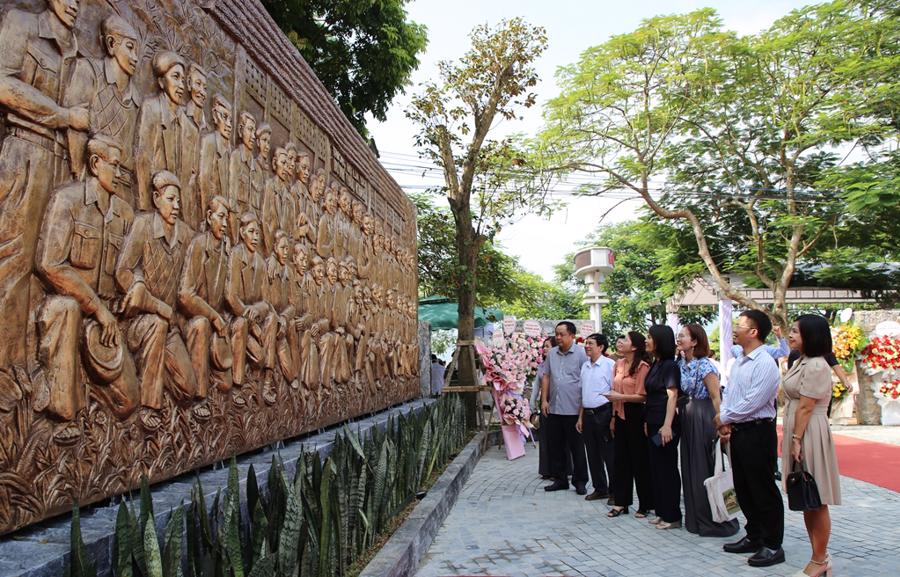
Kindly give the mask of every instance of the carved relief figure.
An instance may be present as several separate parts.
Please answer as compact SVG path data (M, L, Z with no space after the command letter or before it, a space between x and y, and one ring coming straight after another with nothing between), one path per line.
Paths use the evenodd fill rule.
M37 396L46 398L46 412L65 423L53 436L59 442L65 443L80 437L80 429L71 421L86 405L81 367L83 362L96 386L95 393L105 400L111 411L120 418L128 416L137 406L139 399L138 383L133 360L128 352L115 315L117 305L115 279L116 260L134 220L133 208L117 196L122 150L118 141L100 134L89 140L87 166L89 175L84 182L71 182L54 193L43 222L36 260L36 270L54 294L48 295L41 306L38 320L40 337L39 354L48 389ZM78 347L82 339L85 347Z
M271 166L269 158L271 147L271 135L272 131L271 126L267 123L263 122L257 127L256 137L257 145L259 152L257 159L257 164L262 174L263 183L270 176L271 170Z
M350 191L347 187L342 187L338 199L338 209L334 219L334 228L335 240L334 253L339 262L349 253L350 231L352 224L352 199Z
M309 189L309 182L311 170L311 160L310 155L306 152L300 152L297 157L296 168L296 175L297 179L291 189L291 195L294 200L297 213L292 237L296 240L307 239L311 242L315 241L308 213L308 206L312 201Z
M298 388L297 378L299 367L300 346L299 339L294 323L296 309L291 298L293 275L288 259L288 255L291 246L288 234L279 228L275 233L274 253L267 259L267 295L266 299L273 308L277 316L277 338L276 345L279 368L284 379L293 388Z
M189 121L185 115L181 105L184 93L185 62L176 52L162 51L154 55L150 65L161 91L154 97L145 99L141 106L135 138L135 165L138 194L138 209L145 211L153 210L151 178L157 171L167 170L187 182L191 175L184 175L184 146L183 131Z
M65 106L66 80L79 72L75 68L89 65L77 57L78 47L74 31L79 5L78 0L49 0L47 9L37 14L15 9L8 10L0 25L0 108L5 114L7 132L0 149L0 285L0 317L9 329L0 338L0 368L15 364L22 366L25 360L26 324L29 315L30 287L38 233L51 189L69 178L71 174L67 159L65 130L86 131L90 126L90 116L86 106Z
M196 235L188 246L185 264L178 295L179 309L186 319L184 333L193 368L198 380L197 398L206 398L211 372L215 377L219 390L224 392L231 389L231 368L233 363L229 330L230 317L224 310L224 298L228 266L229 246L227 238L229 210L228 200L221 196L213 196L206 212L205 231ZM196 405L193 413L199 418L209 418L209 409L203 405Z
M314 296L314 283L309 272L309 253L303 242L293 243L292 254L292 262L294 269L290 286L290 302L294 309L295 314L291 328L297 335L297 348L295 352L295 358L298 382L304 386L305 371L309 358L309 341L305 335L311 326L312 320L311 312L315 307L311 304L311 300ZM308 392L308 387L303 389Z
M110 15L101 22L100 37L105 56L102 60L90 62L90 74L75 75L67 95L67 103L88 106L91 118L91 134L104 134L116 141L122 151L118 176L119 197L134 207L133 178L134 169L133 148L138 112L141 102L132 78L136 71L140 50L139 36L130 24L118 15ZM87 133L70 131L68 141L73 175L82 179L85 171L85 145L88 139Z
M262 292L266 275L265 261L258 251L261 236L259 218L253 213L245 213L240 219L240 233L241 243L232 250L229 260L225 297L227 305L234 316L231 323L232 336L233 380L236 386L244 385L247 378L247 360L266 374L262 398L266 404L274 404L277 400L276 392L271 380L271 373L275 363L275 341L277 329L277 318L272 308L264 299ZM232 399L237 406L245 406L247 401L240 392L236 391Z
M183 182L182 193L183 220L195 231L200 230L205 219L205 211L207 206L202 203L199 189L200 157L200 137L208 131L204 108L207 97L207 75L204 69L197 64L192 62L188 67L187 78L187 86L190 97L185 108L185 115L188 120L183 128L183 139L185 174L188 178L187 183Z
M318 254L323 258L328 258L333 256L335 248L335 220L337 209L337 204L333 187L329 187L325 193L324 204L324 208L317 227L317 238L316 249Z
M327 306L327 287L325 277L325 262L316 254L311 260L312 293L309 300L311 320L310 328L303 337L303 350L308 351L307 360L304 368L302 381L316 397L316 406L320 405L322 383L323 361L321 357L324 334L328 327L329 323L325 310Z
M266 183L264 195L263 224L264 251L270 255L274 249L274 236L275 230L280 229L287 231L292 229L295 223L296 213L288 182L290 178L289 159L288 150L284 147L277 147L273 156L272 163L274 174Z
M232 108L230 102L221 95L217 94L213 97L212 108L212 117L215 131L206 134L201 138L200 153L199 185L201 206L208 206L210 199L217 195L227 198L233 210L236 206L235 199L231 197L230 180L230 164L232 125ZM230 229L232 243L237 243L237 225Z
M156 211L138 216L126 240L116 267L116 281L121 291L125 293L123 306L125 316L130 319L126 335L129 348L136 356L141 379L142 423L147 430L154 431L162 424L160 411L163 407L164 383L168 380L173 385L170 389L177 401L186 402L193 400L198 391L196 377L186 348L174 317L174 310L187 247L190 240L189 228L180 219L180 183L176 175L168 171L159 171L152 178L152 201Z
M245 111L239 116L238 133L240 142L237 148L230 154L230 171L229 175L231 188L230 197L236 204L234 209L237 214L243 214L251 211L257 214L261 214L262 204L262 193L260 185L260 179L261 175L254 156L254 147L256 139L256 122L252 114Z

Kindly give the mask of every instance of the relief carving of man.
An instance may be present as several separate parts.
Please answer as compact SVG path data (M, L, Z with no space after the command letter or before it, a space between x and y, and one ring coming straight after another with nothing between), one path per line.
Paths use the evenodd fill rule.
M296 389L300 385L295 381L299 371L300 341L294 323L297 312L291 298L291 291L294 277L288 257L291 246L289 235L279 228L275 233L274 251L267 261L267 300L276 313L278 323L276 345L279 368L286 382Z
M168 171L159 171L152 178L154 212L139 215L127 237L116 267L116 281L121 291L125 293L123 306L125 315L130 321L126 334L129 349L136 355L141 381L142 423L148 431L156 431L162 424L161 410L164 404L164 385L167 380L172 383L171 390L176 400L185 403L193 400L198 392L196 377L190 358L175 319L174 313L187 247L191 237L189 228L180 218L180 182L176 175Z
M335 252L336 240L335 221L337 210L337 204L335 196L334 186L330 186L325 192L324 205L324 210L321 215L317 228L317 235L316 252L323 258L328 258L333 256Z
M278 325L276 313L264 299L263 288L266 277L266 264L258 249L261 235L258 217L253 213L245 213L240 219L240 231L241 243L231 251L225 295L226 303L234 316L231 322L233 367L233 379L236 386L244 385L247 374L247 360L255 367L263 369L266 378L262 395L264 402L272 406L277 400L276 391L271 381L276 352L275 348ZM240 407L246 405L246 400L240 392L234 392L233 401Z
M279 228L286 231L292 230L296 216L296 212L293 200L291 196L288 182L290 178L289 158L288 151L285 147L277 147L273 156L272 163L275 174L267 181L264 194L263 225L263 240L266 254L271 254L274 249L274 232Z
M335 216L335 222L334 229L335 239L334 254L339 263L349 252L350 233L352 218L352 197L349 188L343 186L338 197L338 210Z
M77 70L89 65L77 56L78 47L74 29L80 2L76 0L48 0L48 8L38 14L15 9L8 10L0 25L0 109L5 116L7 130L0 149L0 286L0 317L8 329L0 338L0 367L25 364L26 323L30 312L32 272L41 220L53 188L71 178L65 135L65 130L86 131L90 128L90 115L86 106L65 106L66 80L81 73Z
M188 246L185 265L178 296L179 309L187 320L184 332L187 346L198 383L197 398L205 398L212 370L215 375L219 390L225 392L231 389L231 368L233 363L229 330L229 317L225 311L225 291L230 249L227 237L229 210L228 200L221 196L213 196L206 211L206 230L196 235ZM201 418L209 416L208 408L199 404L194 410L195 415Z
M308 152L302 151L297 155L296 174L297 179L292 186L291 195L294 200L297 213L292 235L294 240L308 239L312 242L316 241L308 214L309 205L312 201L309 189L309 183L311 171L311 158Z
M213 98L212 105L212 117L215 131L204 135L201 140L200 157L199 182L201 206L208 206L210 200L215 196L222 196L228 199L233 210L236 206L235 199L231 198L230 177L230 165L232 126L232 107L229 101L220 94L216 94ZM236 244L238 231L236 225L230 229L231 241Z
M118 140L99 134L88 142L87 179L65 185L54 193L43 222L37 250L36 270L54 294L48 295L40 309L38 325L40 338L39 355L48 386L46 412L66 424L53 434L57 441L65 443L80 437L80 429L71 421L87 405L81 367L83 362L99 395L117 417L125 418L135 410L140 399L135 367L114 313L117 307L115 276L116 261L134 219L132 207L118 196L122 145Z
M105 58L98 61L90 61L90 73L75 76L67 94L67 102L88 106L91 118L91 134L104 134L114 139L122 150L118 179L119 197L134 207L133 176L134 172L133 145L138 113L141 101L133 80L140 54L140 44L138 34L130 24L118 15L110 15L101 22L100 35ZM68 142L73 174L78 178L83 178L86 166L85 149L89 134L70 130Z
M251 113L245 111L240 114L238 127L240 142L237 148L230 155L230 170L229 175L231 188L229 197L234 207L235 214L240 215L250 211L261 215L262 203L262 194L259 168L254 157L254 148L256 140L256 121Z
M181 56L171 51L159 51L152 57L151 66L160 89L159 95L145 99L140 109L134 151L137 188L137 209L144 211L154 211L151 176L162 170L171 172L187 183L191 175L185 173L185 155L184 130L189 122L181 105L184 94L186 64Z
M267 123L263 122L258 126L256 134L257 147L259 151L257 158L257 164L262 174L263 183L269 178L271 171L271 166L269 158L271 147L271 137L272 131L271 126Z
M208 131L208 126L205 116L204 108L207 97L207 75L204 69L192 62L188 67L187 78L187 85L190 97L185 108L185 115L188 120L183 128L183 136L185 173L189 179L182 187L182 218L194 231L200 231L206 217L205 213L207 205L202 204L199 187L200 161L200 137Z
M311 362L310 355L310 344L311 338L307 334L311 328L313 319L311 312L316 308L312 302L314 295L314 282L309 271L309 252L304 243L298 242L293 245L292 256L292 263L294 267L290 289L290 301L294 308L294 317L291 329L297 333L299 350L295 351L295 358L297 370L297 377L301 384L306 385L305 381L308 363ZM318 368L318 356L313 361ZM308 387L303 389L308 392Z

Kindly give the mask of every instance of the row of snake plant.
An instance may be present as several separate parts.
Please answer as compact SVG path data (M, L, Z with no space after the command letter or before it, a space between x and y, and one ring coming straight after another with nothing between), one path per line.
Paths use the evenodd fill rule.
M137 514L132 503L122 502L119 506L112 560L112 572L115 577L272 577L343 576L387 529L393 517L410 504L433 473L444 466L466 443L465 413L457 397L445 397L419 411L392 417L384 429L375 428L364 440L345 426L336 437L331 453L323 461L317 452L301 452L292 479L279 459L273 457L263 488L252 465L246 473L246 497L242 503L237 463L232 459L227 483L208 507L199 478L194 484L190 503L174 508L161 532L156 528L150 489L145 479L142 484ZM70 577L94 577L97 573L81 536L78 507L72 512Z

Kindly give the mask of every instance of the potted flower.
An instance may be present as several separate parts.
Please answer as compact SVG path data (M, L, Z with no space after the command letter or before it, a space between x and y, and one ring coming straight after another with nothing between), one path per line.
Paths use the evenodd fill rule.
M882 425L900 425L900 397L897 393L897 387L900 381L897 377L900 372L900 337L885 335L873 337L868 344L859 354L860 364L868 375L880 375L880 381L874 382L875 396L882 410Z
M900 379L893 379L881 383L879 389L875 392L875 396L878 400L878 404L882 407L882 425L900 425Z

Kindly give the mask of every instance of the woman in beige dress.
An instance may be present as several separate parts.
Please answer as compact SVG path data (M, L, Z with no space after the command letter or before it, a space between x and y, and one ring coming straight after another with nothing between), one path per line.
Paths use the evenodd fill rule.
M826 413L832 392L831 369L823 356L832 350L830 329L826 319L818 315L801 315L792 326L789 336L790 347L803 355L786 374L783 383L784 393L788 400L784 415L784 436L782 456L792 463L803 460L815 480L822 504L820 508L804 512L804 519L812 547L812 558L803 571L796 573L794 577L832 575L832 565L827 549L831 531L831 522L828 505L841 505L839 474L835 449Z

